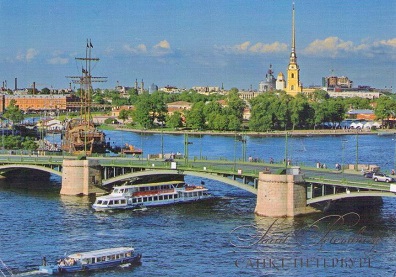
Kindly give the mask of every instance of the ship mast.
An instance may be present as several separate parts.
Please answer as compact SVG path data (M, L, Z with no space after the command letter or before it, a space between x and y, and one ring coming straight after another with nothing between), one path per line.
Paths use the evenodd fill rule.
M91 62L99 61L99 58L93 58L91 54L93 46L91 40L87 40L85 58L76 57L75 59L81 61L85 62L85 67L82 67L82 76L66 76L72 79L72 82L76 84L80 84L81 94L80 96L81 100L81 104L80 115L81 123L89 124L92 120L91 112L92 94L93 89L92 88L92 82L106 82L108 77L93 77L91 74Z

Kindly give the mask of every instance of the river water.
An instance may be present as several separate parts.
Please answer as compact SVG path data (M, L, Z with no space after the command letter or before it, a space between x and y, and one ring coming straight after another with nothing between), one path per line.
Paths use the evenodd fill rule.
M312 276L394 276L396 269L396 198L385 198L382 205L356 208L348 206L328 214L316 214L289 219L260 218L254 215L256 197L249 193L212 180L203 180L215 197L209 201L171 206L150 208L144 212L130 212L96 213L90 207L95 198L85 197L59 196L60 179L52 176L50 181L35 181L25 175L23 180L0 179L0 257L15 275L37 276L37 269L44 255L50 263L65 254L102 248L133 245L137 251L143 255L142 264L133 268L109 270L89 274L89 276ZM276 161L284 160L286 147L288 156L294 163L314 166L318 161L332 166L336 163L356 163L356 155L359 163L377 164L385 171L392 170L395 159L395 143L392 136L342 136L287 138L269 138L247 137L245 155L268 161L271 156ZM184 152L184 137L180 135L167 135L163 134L142 135L129 132L106 131L107 137L118 144L128 143L144 149L145 153L157 153ZM210 136L193 136L189 135L189 158L199 157L233 159L242 159L242 143L234 137ZM202 179L186 176L186 182L199 183ZM346 216L335 218L334 214ZM56 141L58 137L47 137Z

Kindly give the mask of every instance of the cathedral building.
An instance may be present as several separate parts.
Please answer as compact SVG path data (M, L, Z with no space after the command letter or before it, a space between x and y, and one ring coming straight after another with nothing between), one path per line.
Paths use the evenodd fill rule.
M259 83L259 92L266 92L270 91L275 90L276 86L276 80L274 76L273 75L272 65L270 63L270 67L267 72L266 76L266 80Z
M295 34L295 11L293 3L292 14L292 35L291 52L289 60L289 64L287 70L287 79L281 71L275 80L272 69L272 64L266 75L266 80L259 83L259 93L266 92L274 90L282 90L286 91L289 95L295 96L299 93L303 92L303 88L300 79L300 69L297 63L296 47Z
M300 81L300 77L299 73L300 71L299 67L297 63L297 59L295 43L295 12L294 5L293 3L292 16L292 44L291 51L288 68L287 73L287 81L286 92L291 95L295 97L298 93L302 92L302 85Z

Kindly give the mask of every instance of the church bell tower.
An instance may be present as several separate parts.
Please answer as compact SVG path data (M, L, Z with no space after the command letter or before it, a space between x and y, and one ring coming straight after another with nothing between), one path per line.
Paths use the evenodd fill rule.
M294 4L293 2L292 17L292 44L290 58L287 73L287 83L286 92L291 95L295 97L298 93L302 92L302 86L300 82L299 73L300 69L297 63L297 58L295 48L295 13Z

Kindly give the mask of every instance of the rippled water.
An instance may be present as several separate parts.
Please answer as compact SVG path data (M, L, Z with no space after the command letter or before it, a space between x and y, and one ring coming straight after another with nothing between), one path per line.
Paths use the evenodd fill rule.
M381 206L356 209L349 207L331 213L344 214L355 210L360 216L359 223L353 218L347 218L344 225L332 229L330 221L318 222L317 228L308 228L325 214L318 214L290 219L261 218L254 215L255 196L241 190L210 180L203 180L216 198L205 202L150 208L144 212L132 212L96 213L90 207L94 199L86 197L59 196L60 180L54 177L48 182L25 180L30 186L16 186L18 181L0 180L0 258L18 275L35 275L44 254L48 261L53 261L63 254L132 244L138 252L143 254L142 265L132 268L89 273L89 276L308 276L392 276L396 270L395 242L396 224L396 198L385 198ZM307 163L315 163L312 152L331 165L340 156L335 149L340 149L341 137L295 139L289 141L292 155ZM360 136L359 143L361 160L378 163L384 168L393 164L394 150L391 138ZM248 138L248 152L281 159L283 154L283 138ZM233 151L224 151L222 147L227 144L229 149L234 148L234 138L207 137L195 138L194 146L198 145L199 140L204 139L209 152L213 155L233 157ZM161 139L161 135L151 135L150 139L144 138L144 150L153 144L152 153L159 152L158 143ZM166 136L165 143L169 151L178 151L180 136ZM343 154L353 163L355 155L352 145L355 137L351 136L348 140L351 148ZM129 140L135 139L138 147L139 136L123 132L122 137ZM186 182L199 183L201 179L186 176ZM383 150L389 148L387 159L376 152ZM200 155L200 147L190 151L190 155ZM114 132L110 135L115 139L120 133ZM364 238L365 242L354 240Z

